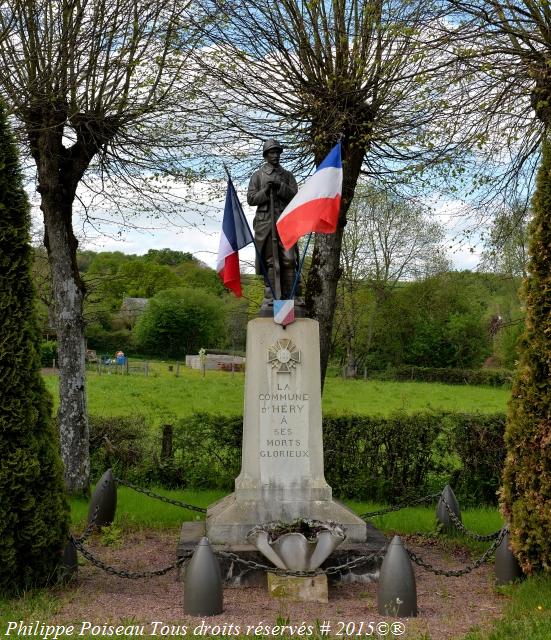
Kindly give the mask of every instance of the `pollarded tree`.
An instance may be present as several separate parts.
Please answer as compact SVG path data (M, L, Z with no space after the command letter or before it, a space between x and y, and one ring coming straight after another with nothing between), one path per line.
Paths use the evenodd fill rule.
M40 375L39 343L41 338L35 313L34 294L30 272L32 259L29 237L30 215L14 141L7 127L5 108L0 106L0 329L2 337L0 344L0 537L0 593L16 593L31 587L45 584L54 577L68 533L68 510L64 488L58 438L51 417L51 400Z
M423 0L344 0L326 1L281 0L272 3L261 0L201 0L200 4L209 16L204 36L210 45L195 62L207 77L202 123L209 122L210 134L218 153L232 154L242 162L248 157L260 162L259 140L279 136L291 149L283 158L288 167L303 172L321 162L341 134L343 138L343 193L337 233L316 236L306 295L311 315L320 321L322 382L330 352L343 232L356 185L361 173L403 184L406 175L451 158L458 144L445 95L451 72L442 70L446 63L448 35L444 43L439 35L442 3Z
M192 47L190 31L186 29L188 0L15 0L3 4L0 14L0 92L19 124L18 133L36 164L36 177L45 229L45 242L51 269L59 352L60 386L59 422L66 483L71 492L87 492L89 481L89 452L84 369L85 355L83 308L85 285L79 273L76 254L78 244L73 227L74 200L82 198L85 175L87 187L97 194L92 209L97 212L105 195L123 194L116 204L125 220L134 210L126 191L141 177L166 172L177 174L182 168L182 155L186 147L182 114L187 100L181 85L186 83L184 47ZM154 201L140 198L141 211ZM115 189L109 179L117 179Z
M542 569L551 571L551 303L551 143L546 139L537 179L537 185L533 200L533 218L530 229L528 274L524 284L524 294L526 310L525 331L522 341L520 359L512 391L505 437L507 450L501 499L505 514L510 522L512 544L524 570L529 573Z

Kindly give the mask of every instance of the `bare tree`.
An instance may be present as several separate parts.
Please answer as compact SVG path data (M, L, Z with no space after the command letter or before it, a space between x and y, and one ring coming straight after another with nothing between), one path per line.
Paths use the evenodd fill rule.
M530 216L530 209L523 202L515 204L511 207L502 209L497 213L489 232L484 241L485 248L482 254L479 269L487 269L504 275L511 278L526 277L526 270L528 259L528 224Z
M242 0L201 0L201 5L210 16L206 36L210 44L208 52L203 51L197 65L210 75L203 100L219 124L219 130L211 129L212 139L219 139L218 150L239 158L240 166L262 138L282 136L290 148L283 160L294 163L294 170L303 173L319 163L342 134L344 180L339 224L336 234L316 236L306 295L311 315L320 321L322 382L329 357L343 234L349 208L360 174L376 176L398 185L443 161L449 162L462 143L454 137L454 120L448 117L452 107L444 97L450 74L442 71L449 59L448 34L443 35L440 24L442 4L430 1L370 0L336 0L329 2Z
M384 303L401 282L423 278L447 270L450 266L443 249L444 229L439 223L432 221L428 210L419 204L375 188L370 185L363 184L358 187L348 214L348 223L344 233L341 258L342 274L340 282L339 325L346 342L347 370L354 376L359 362L359 354L367 355L371 348L375 322ZM371 292L366 306L358 307L358 294L362 289ZM365 340L359 344L359 328L363 322L365 326Z
M117 179L119 192L153 170L176 172L181 168L179 147L183 145L181 116L186 97L180 92L176 96L175 83L182 81L185 62L183 51L191 37L186 29L187 11L186 1L178 0L13 0L0 8L0 90L19 126L20 139L25 143L36 165L36 177L45 227L45 243L51 268L58 341L60 376L60 404L58 414L66 484L70 492L87 492L89 483L88 429L84 371L85 351L83 309L85 286L79 274L76 258L77 240L73 227L73 206L88 186L102 196L106 193L109 178Z
M459 116L472 133L473 139L479 138L478 175L474 189L495 200L496 195L506 206L523 197L526 204L533 189L543 132L551 121L551 15L546 3L523 0L516 2L492 0L446 0L449 7L455 11L449 15L450 52L457 60L456 72L450 87L450 96L459 107ZM486 164L487 172L479 171Z

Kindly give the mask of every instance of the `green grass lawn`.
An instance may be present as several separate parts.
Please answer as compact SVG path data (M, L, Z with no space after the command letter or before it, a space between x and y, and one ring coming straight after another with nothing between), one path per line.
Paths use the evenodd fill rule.
M169 414L180 417L201 411L228 414L240 414L243 409L244 374L213 371L208 371L203 379L199 371L181 368L179 377L167 373L167 364L156 363L150 366L151 375L98 375L92 371L88 375L88 400L89 410L92 415L121 415L142 414L152 418L156 422ZM510 390L500 388L413 382L393 382L354 380L343 380L339 378L327 378L323 399L323 411L329 413L350 412L386 415L396 411L414 412L428 410L442 410L491 413L505 410ZM46 376L45 381L57 404L57 376Z

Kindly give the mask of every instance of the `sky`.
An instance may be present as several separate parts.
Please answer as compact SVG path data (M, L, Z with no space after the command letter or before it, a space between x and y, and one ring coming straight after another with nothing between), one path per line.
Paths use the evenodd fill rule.
M193 212L181 212L171 224L155 221L137 215L132 218L136 228L122 228L118 225L104 223L96 229L84 223L76 215L74 227L79 241L79 248L95 251L120 251L127 254L143 255L151 249L159 249L168 248L190 253L210 267L215 268L222 222L224 203L224 198L212 199L205 205L205 217ZM461 201L437 200L431 202L434 218L441 222L446 230L446 241L447 255L455 270L476 270L480 256L481 246L470 247L462 238L462 231L468 226L464 214L464 205ZM240 261L242 272L254 272L254 247L250 245L240 251ZM36 196L32 203L33 228L38 237L42 237L42 220ZM243 188L238 189L239 196L251 228L255 210L246 204L246 195Z

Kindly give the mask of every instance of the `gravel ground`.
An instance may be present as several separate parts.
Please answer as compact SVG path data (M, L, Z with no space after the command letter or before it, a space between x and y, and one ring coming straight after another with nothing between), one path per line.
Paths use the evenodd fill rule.
M295 603L271 598L265 589L256 587L227 587L224 591L224 613L205 619L205 625L225 627L229 636L239 627L242 634L253 636L257 625L314 625L329 622L331 636L371 635L369 623L373 623L372 637L399 637L444 640L459 638L473 627L485 627L500 615L505 598L493 589L493 568L490 563L459 579L437 576L415 567L419 614L417 618L401 619L402 627L390 627L394 619L380 617L376 609L377 583L330 586L329 604ZM198 636L206 634L195 628L202 623L201 619L184 615L182 607L182 585L176 571L151 579L129 580L110 575L86 562L79 570L78 581L61 593L62 605L52 622L58 624L75 623L77 636L83 622L99 625L135 625L134 635L146 637L155 630L158 637ZM139 571L166 566L175 559L177 532L143 531L127 535L119 548L102 546L96 538L87 543L94 554L114 566ZM459 568L471 561L468 553L460 550L451 554L443 549L433 540L410 537L406 539L408 546L430 563L443 568ZM214 628L215 635L225 630Z

